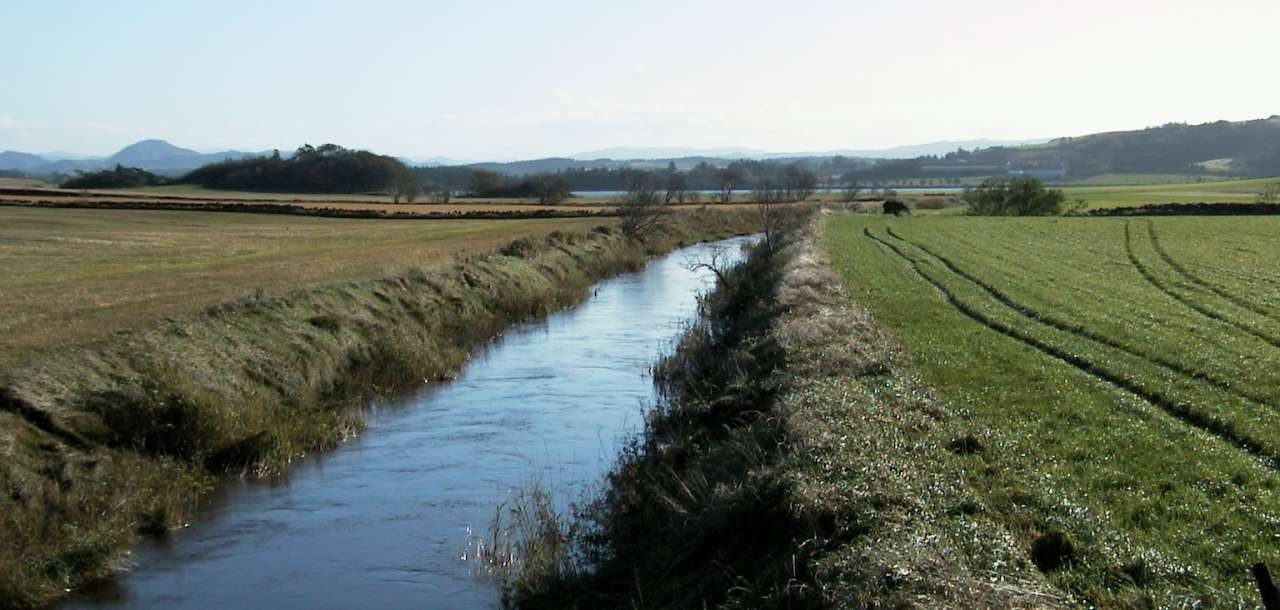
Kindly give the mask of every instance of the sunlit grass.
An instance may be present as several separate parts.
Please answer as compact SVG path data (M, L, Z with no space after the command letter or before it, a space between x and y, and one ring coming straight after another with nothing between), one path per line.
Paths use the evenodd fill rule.
M1028 544L1042 531L1064 531L1078 548L1074 562L1048 573L1053 584L1103 606L1249 605L1257 602L1247 568L1255 561L1280 562L1280 546L1273 537L1280 514L1275 456L1280 455L1280 350L1267 339L1280 335L1280 322L1190 280L1160 255L1144 220L1130 221L1130 244L1126 248L1124 219L997 219L941 218L886 219L846 216L830 222L826 245L852 294L908 345L924 377L976 426L993 431L990 449L971 459L966 476L987 514L1005 524ZM1250 278L1262 253L1280 251L1280 231L1270 218L1158 218L1152 222L1163 254L1239 300L1273 307L1277 284Z

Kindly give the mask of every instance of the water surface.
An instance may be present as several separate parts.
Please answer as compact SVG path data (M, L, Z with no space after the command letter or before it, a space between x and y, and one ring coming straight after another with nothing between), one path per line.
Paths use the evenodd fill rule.
M276 608L493 608L498 604L493 586L475 578L468 544L488 526L497 506L534 481L569 498L597 484L615 459L621 441L641 424L641 408L653 401L653 387L646 370L695 314L696 296L710 285L707 274L688 271L687 264L718 246L737 254L747 237L684 249L652 261L644 270L600 283L585 303L536 323L518 326L481 351L457 379L371 408L368 432L352 442L294 468L286 478L271 482L230 482L188 528L140 544L131 557L132 570L60 604L58 608Z

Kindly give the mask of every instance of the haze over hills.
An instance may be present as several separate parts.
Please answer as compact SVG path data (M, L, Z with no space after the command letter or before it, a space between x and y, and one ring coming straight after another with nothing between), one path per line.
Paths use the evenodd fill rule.
M520 174L588 167L608 166L609 162L686 160L680 165L738 159L772 159L798 157L824 157L841 156L873 159L904 158L952 152L961 147L968 149L997 146L1012 146L1047 142L1047 139L1015 141L980 140L945 141L875 150L847 150L792 152L774 152L745 148L619 147L578 153L565 157L502 162L470 162L442 156L425 159L401 158L410 165L431 166L469 165ZM227 151L204 153L174 145L164 140L148 139L127 146L108 157L96 157L67 152L50 153L42 155L15 151L0 152L0 168L35 173L67 173L108 168L118 164L166 174L177 174L217 161L269 154L264 152Z
M404 162L420 166L458 166L474 169L486 169L512 175L624 167L659 169L671 163L683 171L703 163L722 166L736 160L830 159L839 156L878 166L875 173L900 177L925 175L921 168L934 160L954 164L945 170L954 174L966 164L971 168L1002 165L1032 168L1058 168L1062 175L1085 176L1106 173L1210 173L1259 176L1280 174L1280 115L1264 119L1231 122L1221 121L1196 125L1177 123L1143 129L1062 138L1009 141L985 140L944 141L874 150L852 149L780 153L744 148L626 147L589 151L569 156L506 162L465 163L444 157ZM265 152L230 151L203 153L154 139L133 143L108 157L58 160L18 151L0 152L0 170L15 170L36 175L104 169L118 164L173 176L218 161L270 154ZM287 157L292 149L282 151Z
M747 148L692 148L670 147L623 147L603 149L572 154L569 158L577 160L661 160L699 157L729 159L767 159L801 157L828 157L841 156L873 159L908 158L929 155L943 155L961 148L967 149L1032 145L1050 142L1049 138L1020 140L995 140L985 139L954 141L940 141L921 144L900 146L883 149L843 149L822 151L772 152Z
M108 157L84 157L70 153L59 153L46 156L14 151L0 152L0 169L18 170L35 174L66 173L77 171L90 171L112 167L118 164L164 174L179 174L213 162L269 154L264 152L223 151L212 153L204 153L176 146L164 140L148 139L127 146Z

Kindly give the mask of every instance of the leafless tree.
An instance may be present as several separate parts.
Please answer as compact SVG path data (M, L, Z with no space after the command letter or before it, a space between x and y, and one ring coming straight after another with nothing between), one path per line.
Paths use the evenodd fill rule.
M740 181L740 177L737 171L731 168L725 168L720 170L718 174L719 202L722 204L727 204L731 202L734 188Z
M643 238L660 229L666 222L668 209L662 202L662 198L658 190L658 177L651 172L633 171L626 176L626 191L619 202L618 211L622 221L623 234L633 238Z
M727 274L732 267L732 263L729 250L724 245L716 245L703 255L699 256L690 256L685 259L685 268L691 272L708 271L714 275L719 284L727 286L730 281Z
M665 202L668 206L673 203L683 203L687 192L687 181L685 176L677 171L673 168L668 171L666 176L665 193Z
M416 199L419 189L415 176L407 170L396 175L390 187L393 198L393 203L399 204L403 197L409 203L413 203Z
M529 179L541 205L553 205L561 203L571 195L571 189L569 183L561 176L550 174L540 174Z
M756 207L756 212L763 236L764 245L767 249L771 249L775 242L775 238L782 225L786 211L783 204L776 198L757 200Z
M846 182L842 191L842 200L846 203L852 203L856 202L858 196L862 190L860 185L856 179L851 179Z
M784 197L786 201L801 201L806 199L814 193L817 185L817 177L813 172L798 163L791 163L784 167L783 171L784 179Z

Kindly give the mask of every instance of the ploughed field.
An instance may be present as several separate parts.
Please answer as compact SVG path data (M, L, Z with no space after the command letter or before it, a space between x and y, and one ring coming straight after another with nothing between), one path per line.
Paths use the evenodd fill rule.
M129 210L42 209L0 206L0 312L0 365L17 364L34 350L64 347L107 336L117 329L136 327L162 316L197 312L208 305L262 291L269 293L342 281L389 276L410 267L448 259L456 253L492 250L523 236L541 237L555 231L585 231L610 219L435 220L419 222L349 219L305 218L281 215Z
M844 214L828 221L823 243L855 299L864 305L904 343L925 379L982 433L960 445L966 483L977 500L965 509L982 519L994 519L1014 532L1055 586L1100 605L1182 604L1256 605L1258 597L1248 568L1258 560L1280 568L1280 269L1280 220L1272 217L986 219L927 217L887 219Z

